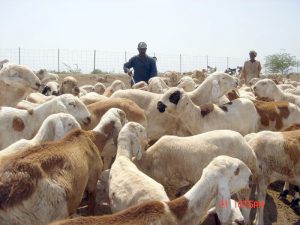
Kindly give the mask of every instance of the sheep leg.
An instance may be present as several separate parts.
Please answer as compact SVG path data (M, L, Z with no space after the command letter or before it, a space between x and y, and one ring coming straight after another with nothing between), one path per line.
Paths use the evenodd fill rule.
M261 180L258 185L257 187L258 191L258 200L259 202L263 202L265 203L266 196L267 186L262 177ZM259 207L256 212L256 216L254 224L259 225L264 225L264 219L263 215L264 207Z
M241 190L241 191L237 193L237 197L239 201L246 201L250 199L251 194L251 190L247 189L245 189ZM251 208L241 207L240 210L244 218L245 224L251 224L250 221L250 214Z
M299 193L300 189L299 191L299 186L294 186L295 195L294 196L293 200L292 200L290 205L292 209L293 208L294 208L298 206L300 199Z
M95 210L96 196L96 192L94 191L88 191L88 215L95 215Z
M289 191L289 183L287 182L285 182L283 189L278 198L281 199L286 199L287 197L287 195Z

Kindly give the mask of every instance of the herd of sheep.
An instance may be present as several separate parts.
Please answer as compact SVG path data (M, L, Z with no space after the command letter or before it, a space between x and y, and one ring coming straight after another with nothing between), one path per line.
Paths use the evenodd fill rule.
M200 225L208 215L213 214L218 224L264 224L264 207L257 207L254 222L250 217L251 207L236 207L236 202L265 202L267 188L270 183L280 180L286 182L280 196L285 199L289 191L289 184L300 185L300 109L300 87L297 82L286 79L280 82L270 79L252 79L249 86L241 85L239 77L220 72L206 74L196 71L179 79L179 75L174 72L167 72L161 76L152 78L148 83L141 81L128 90L122 81L116 80L107 87L101 81L91 85L79 86L75 77L67 76L59 84L58 75L42 70L35 72L28 67L5 62L0 71L0 225L74 225L78 224L174 225ZM112 215L95 216L97 188L100 184L104 188ZM88 217L74 216L83 201L87 201ZM297 207L299 203L299 187L295 186L295 194L290 207ZM220 203L226 201L226 207L220 207Z

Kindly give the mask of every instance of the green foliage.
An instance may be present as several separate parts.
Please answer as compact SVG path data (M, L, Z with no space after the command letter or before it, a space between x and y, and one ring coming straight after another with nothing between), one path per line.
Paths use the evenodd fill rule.
M107 74L105 72L99 69L95 69L95 70L90 73L92 74Z
M297 65L297 62L295 57L290 55L289 53L278 53L276 54L271 54L273 55L266 56L265 60L266 62L264 66L267 68L268 72L272 73L276 73L287 74L289 70L293 67Z

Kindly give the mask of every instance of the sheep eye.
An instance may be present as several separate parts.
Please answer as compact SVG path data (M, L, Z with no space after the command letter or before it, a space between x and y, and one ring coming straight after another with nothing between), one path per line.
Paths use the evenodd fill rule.
M73 124L69 123L68 126L71 126Z

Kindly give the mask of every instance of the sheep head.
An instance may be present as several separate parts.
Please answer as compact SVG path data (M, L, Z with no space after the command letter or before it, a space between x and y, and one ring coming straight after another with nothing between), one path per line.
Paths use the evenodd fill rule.
M26 66L13 64L11 64L4 66L0 71L0 81L4 82L5 84L17 89L29 89L38 90L41 84L41 83L39 79L33 72L30 68Z
M164 113L165 112L170 113L173 117L178 117L187 110L187 106L192 103L190 99L187 95L182 89L175 87L173 87L168 90L161 98L161 99L157 104L157 108L160 113Z
M54 95L58 96L59 94L59 84L57 82L53 81L49 82L45 85L45 86L42 91L42 95L43 94L47 96Z
M146 147L148 144L149 140L147 137L146 129L141 125L139 123L133 122L128 122L121 130L119 135L118 142L119 143L123 142L121 141L123 140L130 141L130 146L129 150L131 150L131 154L129 154L139 160L142 158L143 151L145 151Z
M93 129L93 131L104 134L107 138L113 138L115 145L117 144L117 139L120 131L127 121L126 117L126 113L122 110L117 108L111 108L103 115L100 121L97 126Z
M259 81L253 86L253 91L256 96L261 99L267 99L274 100L274 98L278 92L279 90L274 81L270 79L263 79Z
M91 121L90 114L87 108L82 101L78 98L70 94L65 94L53 99L53 101L57 101L57 111L59 112L63 112L68 113L74 116L78 122L82 125L88 125Z
M77 87L78 87L78 83L76 79L75 78L71 76L68 76L64 78L60 89L60 93L63 94L73 94L74 92L74 88ZM79 88L78 89L79 91Z
M217 207L216 210L219 219L220 219L221 223L225 223L229 220L231 212L231 203L230 198L232 194L234 194L243 189L248 189L252 187L253 183L253 176L250 170L245 163L238 159L227 156L222 155L217 157L213 159L209 165L203 170L203 176L208 176L213 174L212 179L216 180L217 184L217 195L216 200L217 204L223 201L227 201L229 205L226 207Z

